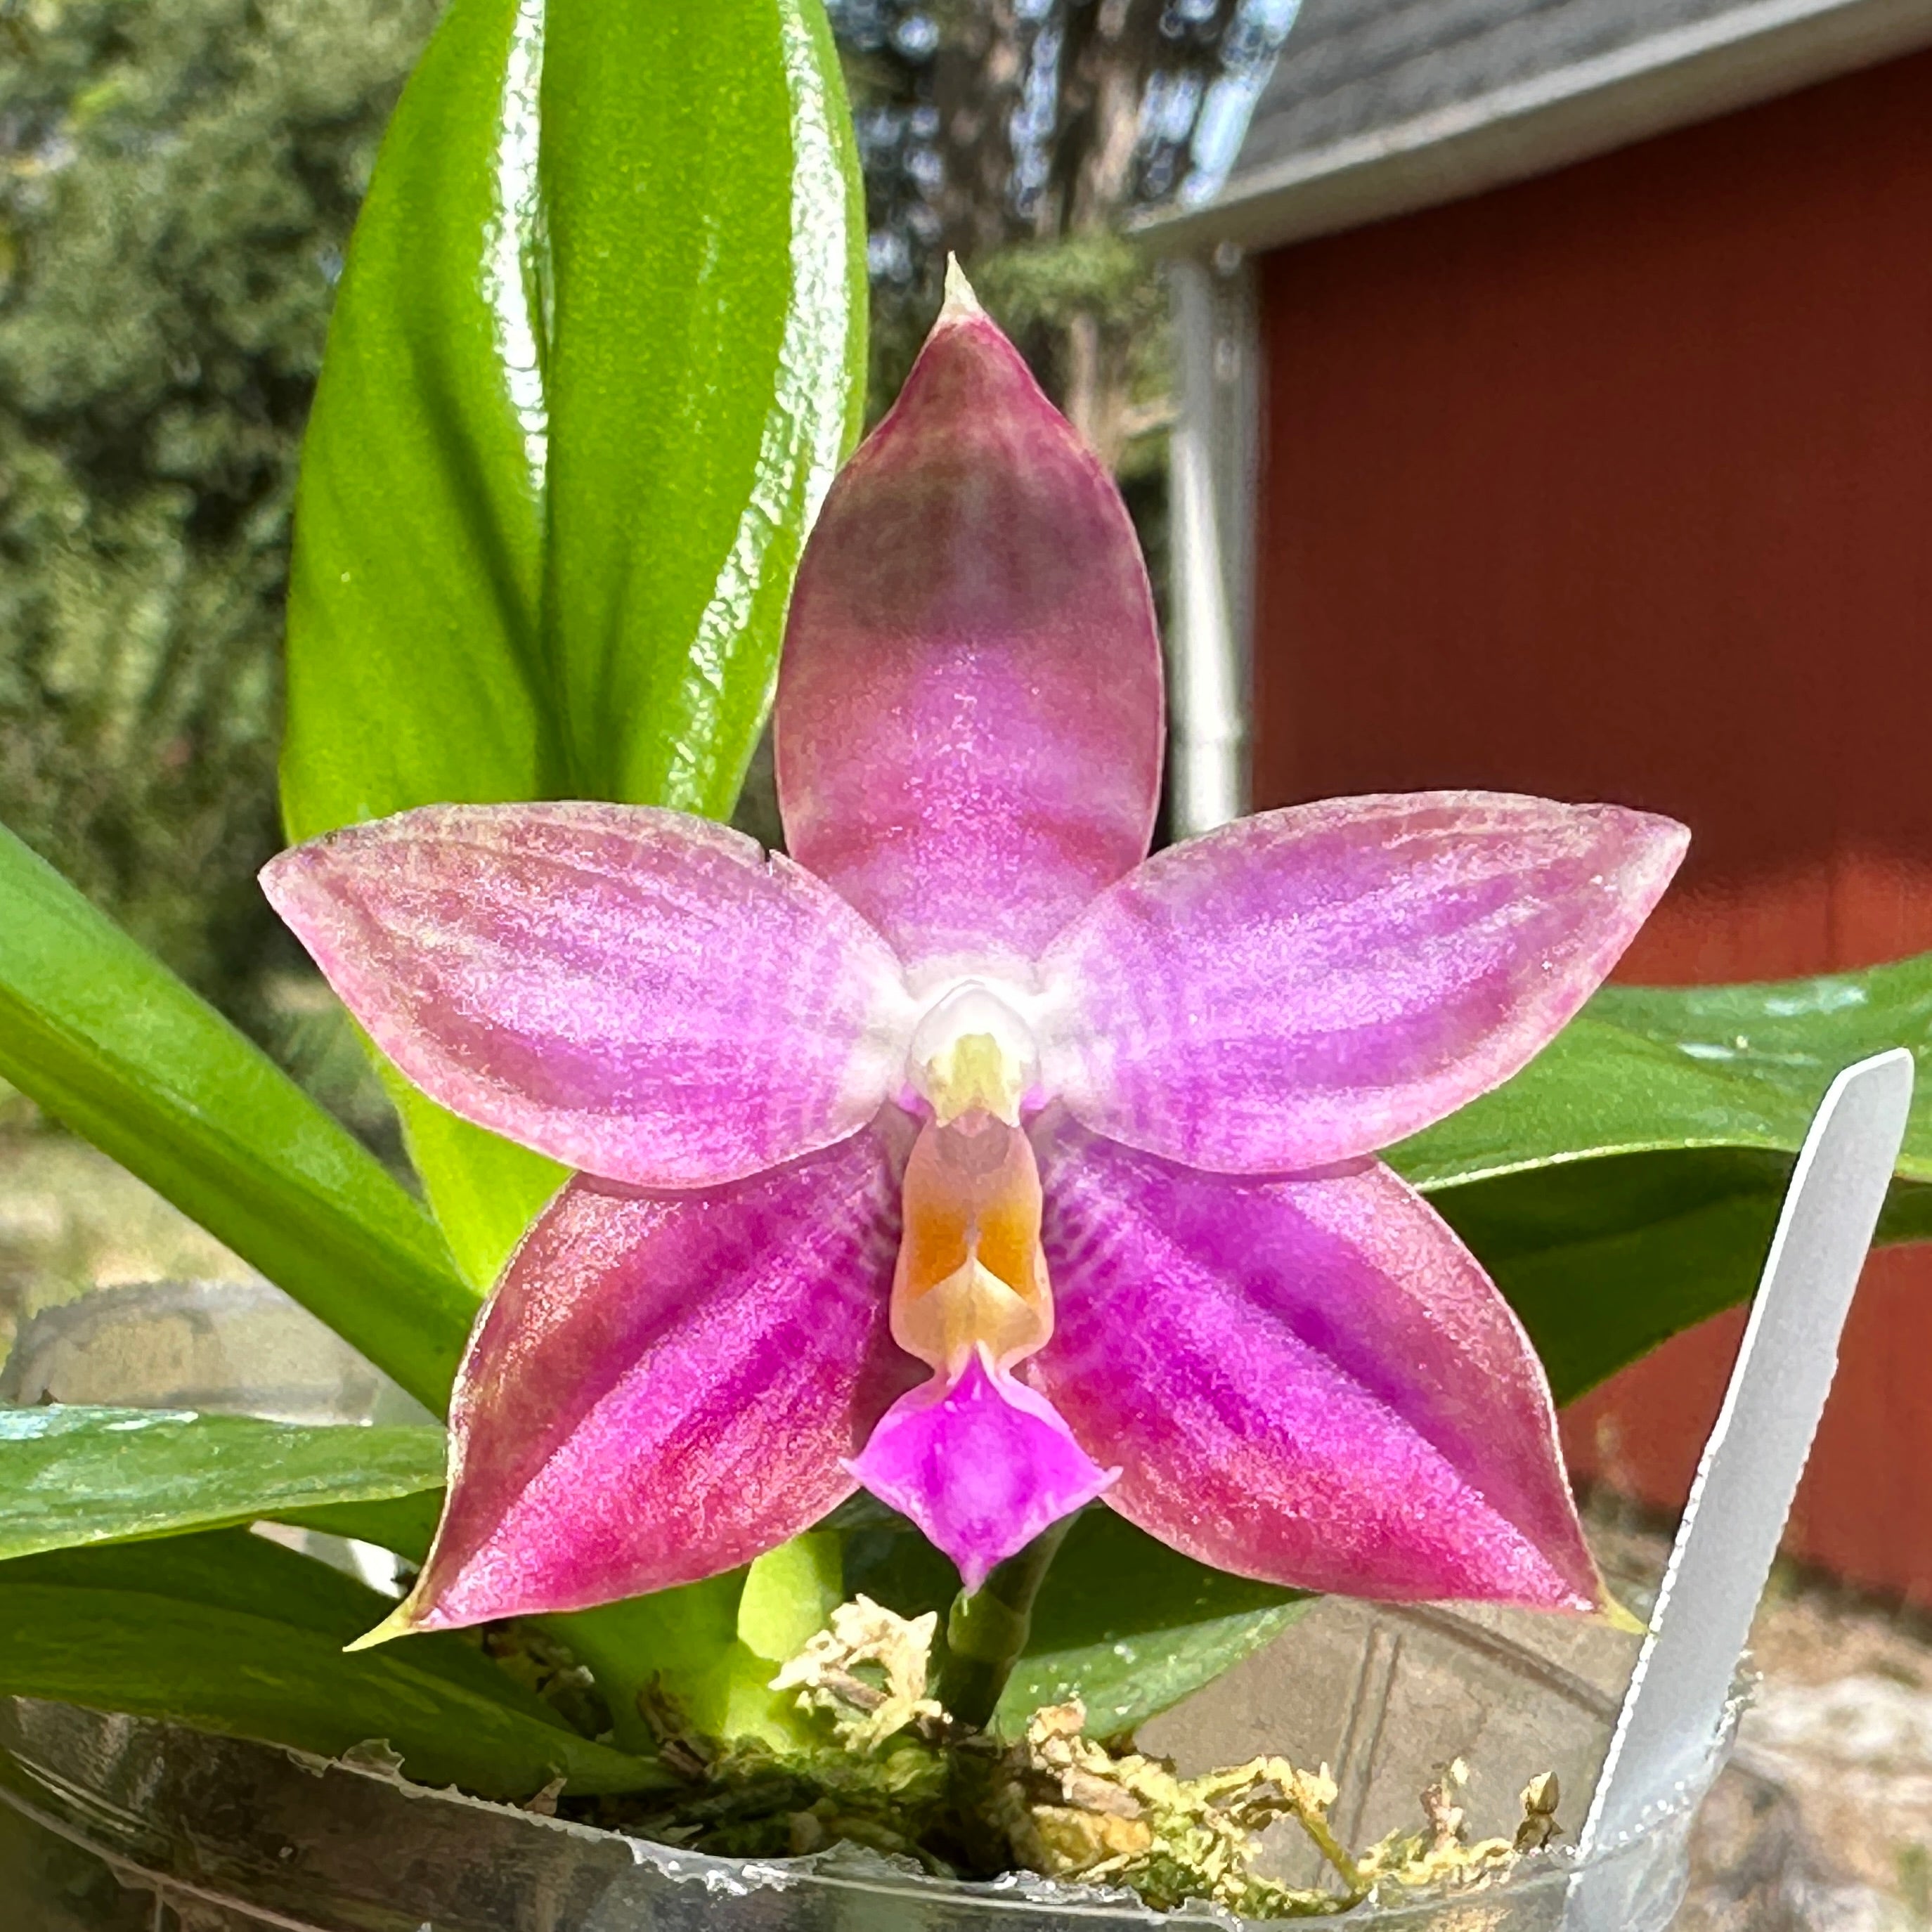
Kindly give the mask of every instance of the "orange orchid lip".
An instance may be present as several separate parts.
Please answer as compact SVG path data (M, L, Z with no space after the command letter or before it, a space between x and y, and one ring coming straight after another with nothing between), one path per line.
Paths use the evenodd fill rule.
M1002 1369L1044 1347L1053 1330L1052 1300L1040 1238L1043 1193L1036 1160L1024 1133L977 1108L952 1122L923 1126L908 1159L903 1185L904 1226L892 1291L892 1332L899 1346L949 1377L957 1377L974 1352L983 1351L990 1364Z

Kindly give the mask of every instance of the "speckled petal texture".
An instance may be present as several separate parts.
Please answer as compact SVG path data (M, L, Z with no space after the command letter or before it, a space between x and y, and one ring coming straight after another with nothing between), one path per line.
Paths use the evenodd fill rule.
M1632 939L1680 862L1689 835L1672 820L1617 808L1466 791L1339 800L1262 814L1157 855L1095 902L1048 951L1041 971L1059 1016L1046 1069L1048 1085L1096 1132L1193 1166L1234 1172L1283 1172L1319 1166L1382 1148L1450 1112L1518 1071L1578 1010Z
M1039 1131L1046 1187L1046 1246L1058 1301L1056 1334L1027 1370L1095 1460L1124 1466L1107 1502L1160 1539L1214 1567L1290 1586L1382 1600L1474 1599L1570 1610L1596 1608L1601 1594L1561 1468L1552 1406L1539 1364L1509 1307L1440 1218L1384 1166L1365 1160L1320 1178L1258 1180L1198 1173L1089 1136L1064 1118Z
M990 1370L976 1354L950 1387L938 1379L903 1397L880 1423L853 1470L869 1492L907 1516L956 1564L967 1590L976 1590L994 1566L1012 1556L1054 1522L1079 1508L1106 1490L1118 1472L1101 1469L1083 1452L1046 1400L1004 1372Z
M1096 891L1129 870L1146 852L1158 796L1163 692L1151 599L1135 534L1114 483L1042 394L1016 352L983 314L942 315L892 410L836 482L803 556L790 610L776 712L776 770L789 850L838 889L912 962L962 952L1030 958Z
M578 1168L647 1186L704 1186L736 1179L849 1136L869 1120L900 1075L909 1011L897 962L876 934L821 884L736 832L678 813L606 804L432 807L328 836L284 854L264 871L264 889L356 1018L410 1079L455 1112Z
M895 1163L869 1130L835 1148L733 1188L656 1198L580 1178L570 1184L526 1236L482 1318L459 1378L452 1414L452 1483L444 1519L412 1606L416 1628L451 1628L511 1614L576 1609L699 1579L745 1562L812 1524L854 1487L845 1468L887 1406L922 1372L890 1342L886 1311L897 1232Z

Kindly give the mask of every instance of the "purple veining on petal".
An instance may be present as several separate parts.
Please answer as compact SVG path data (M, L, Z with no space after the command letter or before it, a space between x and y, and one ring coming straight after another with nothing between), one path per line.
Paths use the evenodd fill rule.
M1012 347L976 308L948 307L928 340L896 406L835 483L801 561L781 667L776 725L778 788L790 850L838 889L912 962L962 952L1030 958L1097 891L1145 854L1158 796L1163 692L1151 599L1132 526L1112 479L1044 397Z
M641 1186L699 1186L737 1179L850 1135L869 1120L900 1078L910 1010L897 963L885 944L828 887L734 831L671 812L609 804L432 807L328 836L281 855L264 871L264 889L358 1019L408 1078L457 1113L578 1168Z
M1574 1014L1623 952L1677 868L1689 835L1672 820L1606 806L1574 806L1510 795L1453 792L1339 800L1262 814L1157 855L1097 898L1048 951L1041 973L1058 1016L1047 1045L1045 1079L1087 1125L1119 1141L1201 1167L1244 1173L1305 1168L1382 1148L1453 1111L1520 1070Z
M452 1480L442 1525L411 1606L416 1628L448 1628L512 1614L572 1610L697 1580L743 1563L811 1525L854 1488L846 1462L919 1369L890 1343L886 1308L897 1234L897 1158L875 1130L732 1187L674 1196L647 1195L580 1178L568 1184L524 1239L478 1324L452 1407Z
M1102 1493L1120 1472L1100 1468L1082 1451L1046 1399L975 1354L950 1386L940 1377L903 1396L880 1421L850 1470L867 1490L909 1517L958 1568L966 1590L976 1592L991 1570L1057 1521Z
M1037 1131L1046 1186L1046 1246L1058 1295L1056 1334L1028 1369L1090 1454L1124 1467L1108 1503L1160 1539L1215 1567L1292 1586L1384 1600L1472 1599L1588 1611L1603 1598L1563 1474L1547 1382L1519 1322L1477 1263L1429 1205L1380 1162L1364 1160L1314 1177L1263 1179L1200 1173L1098 1138L1059 1115Z

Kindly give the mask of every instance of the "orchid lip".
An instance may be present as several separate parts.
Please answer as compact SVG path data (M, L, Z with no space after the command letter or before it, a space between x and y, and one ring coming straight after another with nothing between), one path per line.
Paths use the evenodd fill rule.
M1120 1480L1121 1469L1096 1465L1045 1397L996 1365L988 1348L971 1350L956 1367L902 1397L879 1422L862 1453L842 1465L852 1477L881 1501L906 1514L958 1566L966 1591L976 1592L992 1570L1056 1522L1094 1500Z

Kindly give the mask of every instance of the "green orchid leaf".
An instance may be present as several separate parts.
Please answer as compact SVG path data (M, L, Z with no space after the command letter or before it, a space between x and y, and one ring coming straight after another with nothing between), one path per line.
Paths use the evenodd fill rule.
M386 1499L277 1507L264 1514L268 1520L362 1541L392 1552L418 1568L424 1562L440 1521L444 1496L440 1478L437 1487Z
M131 1171L314 1312L428 1406L444 1404L476 1306L434 1225L380 1162L239 1033L9 832L0 828L0 1076Z
M1844 1066L1902 1044L1932 1064L1932 953L1864 971L1790 981L1674 989L1606 987L1547 1048L1512 1080L1391 1150L1388 1157L1413 1184L1430 1190L1593 1156L1697 1148L1746 1148L1794 1154L1831 1080ZM1932 1082L1921 1080L1898 1171L1905 1178L1932 1181Z
M856 158L829 32L815 0L718 0L694 9L610 7L585 0L454 0L398 105L350 250L303 455L290 608L284 814L295 838L424 803L584 796L728 812L759 731L773 678L784 602L804 532L859 422L864 361L863 220ZM482 1288L562 1177L554 1166L455 1120L412 1092L400 1100L412 1156L464 1273Z
M297 838L416 804L545 796L566 782L560 744L547 719L537 638L543 555L543 406L535 318L540 308L530 178L542 20L515 0L454 0L431 39L390 122L344 268L301 463L290 611L287 722L281 765L284 816Z
M600 0L549 0L545 36L541 181L550 260L548 548L544 594L544 657L556 678L574 782L591 795L728 814L757 739L774 678L786 599L805 531L860 423L866 303L862 196L835 52L821 8L806 0L712 0L700 8L613 7Z
M670 1781L662 1766L583 1738L478 1652L453 1637L417 1637L373 1652L345 1654L341 1646L382 1616L388 1600L340 1574L242 1531L26 1557L0 1564L0 1693L57 1699L166 1719L334 1756L381 1740L400 1756L403 1774L425 1784L457 1784L490 1798L525 1798L560 1775L584 1793L640 1790Z
M1530 1171L1437 1195L1434 1202L1487 1268L1521 1318L1544 1364L1557 1402L1565 1404L1675 1334L1751 1295L1769 1246L1793 1157L1744 1150L1706 1149L1690 1153L1629 1155Z
M1094 1505L1080 1515L1054 1559L1034 1606L1029 1639L1001 1696L994 1728L1016 1736L1034 1709L1080 1697L1096 1736L1127 1731L1193 1693L1289 1626L1313 1597L1210 1569L1158 1542L1108 1508ZM845 1592L864 1594L904 1617L937 1612L942 1631L961 1583L956 1568L907 1521L863 1521L844 1532Z
M1488 1268L1523 1320L1546 1366L1558 1402L1568 1402L1677 1332L1754 1292L1797 1149L1830 1081L1842 1067L1897 1045L1918 1054L1922 1074L1879 1240L1896 1242L1932 1237L1932 954L1862 972L1779 982L1672 990L1606 988L1535 1061L1504 1086L1390 1151L1390 1162L1425 1191Z
M1793 1166L1793 1156L1743 1150L1706 1149L1688 1152L1626 1156L1532 1171L1440 1193L1433 1202L1489 1270L1523 1322L1546 1366L1557 1402L1568 1403L1681 1330L1754 1294ZM1932 1238L1932 1185L1895 1180L1877 1232L1880 1245Z
M430 1426L298 1426L248 1417L154 1410L53 1406L0 1411L0 1559L42 1551L245 1522L320 1505L366 1503L440 1490L444 1478L444 1433Z
M391 1608L390 1601L344 1570L242 1530L183 1534L157 1541L109 1545L34 1558L19 1569L0 1563L0 1583L10 1575L166 1597L172 1601L262 1618L320 1634L339 1646L369 1630ZM358 1655L385 1654L549 1725L571 1728L559 1711L498 1665L464 1634L429 1634ZM400 1504L345 1505L342 1510L383 1510ZM646 1731L640 1754L655 1759L655 1744ZM632 1748L620 1738L620 1750Z
M1078 1696L1087 1707L1090 1728L1097 1736L1127 1732L1199 1689L1281 1633L1303 1614L1313 1597L1209 1569L1154 1540L1110 1510L1099 1507L1082 1514L1054 1560L1034 1607L1030 1639L998 1707L996 1729L1016 1736L1034 1710Z
M388 1609L388 1600L344 1571L243 1530L231 1529L185 1534L150 1542L97 1546L88 1550L50 1552L0 1564L0 1586L16 1580L160 1596L178 1604L240 1613L331 1637L359 1634ZM492 1663L479 1648L454 1636L436 1635L399 1652L415 1666L554 1726L565 1721L550 1706Z

